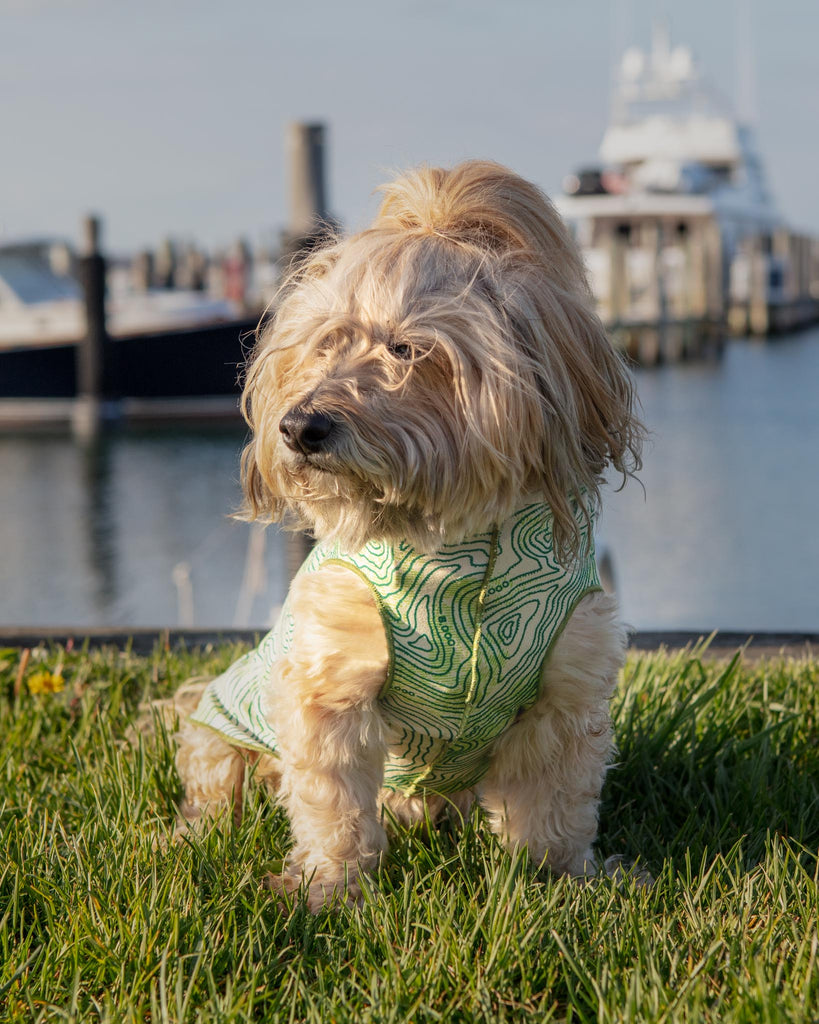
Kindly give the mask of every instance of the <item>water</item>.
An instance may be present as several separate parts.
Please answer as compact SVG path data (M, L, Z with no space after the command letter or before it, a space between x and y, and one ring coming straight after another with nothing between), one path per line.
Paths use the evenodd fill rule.
M819 330L769 343L732 342L720 362L637 372L644 419L653 433L642 475L645 493L632 482L620 493L608 491L597 543L611 553L625 618L638 628L819 630L819 528ZM0 437L0 623L17 625L114 626L184 625L265 628L284 597L284 541L274 528L263 534L228 517L239 506L238 457L244 438L242 431L177 431L114 434L89 451L66 437Z
M64 437L0 438L0 553L0 622L7 624L128 625L265 626L284 597L285 575L282 540L275 529L264 532L230 518L242 500L238 479L238 460L245 434L237 429L226 431L125 432L111 435L89 450ZM250 548L256 572L244 583Z
M771 342L732 342L719 364L678 366L638 373L638 388L646 422L653 433L642 476L646 494L630 484L619 494L609 494L599 532L600 546L609 545L614 557L617 586L626 619L641 628L784 630L819 631L819 528L819 329Z

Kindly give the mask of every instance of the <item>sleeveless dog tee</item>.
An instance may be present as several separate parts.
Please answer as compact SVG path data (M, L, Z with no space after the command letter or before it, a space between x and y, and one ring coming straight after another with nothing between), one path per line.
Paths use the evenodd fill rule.
M543 662L580 599L600 588L588 524L578 512L584 552L568 569L558 562L552 544L552 510L542 502L523 506L498 528L441 548L430 556L406 544L371 543L355 554L342 554L336 545L317 545L298 572L311 574L327 564L341 564L360 576L370 587L382 617L390 655L388 674L378 699L389 736L383 786L409 794L421 789L448 794L475 787L487 771L493 742L538 700ZM295 624L287 601L278 622L261 643L208 686L192 719L216 730L232 744L276 754L276 735L263 706L263 693L278 660L290 650Z

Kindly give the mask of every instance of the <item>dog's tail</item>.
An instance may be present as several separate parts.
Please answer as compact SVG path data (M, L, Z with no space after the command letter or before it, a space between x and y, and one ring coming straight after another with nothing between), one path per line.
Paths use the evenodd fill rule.
M515 253L541 264L553 280L560 283L570 293L588 295L588 285L582 259L563 221L546 195L538 188L502 165L487 161L467 161L449 170L423 166L381 187L384 198L373 227L430 233L468 242L495 254Z

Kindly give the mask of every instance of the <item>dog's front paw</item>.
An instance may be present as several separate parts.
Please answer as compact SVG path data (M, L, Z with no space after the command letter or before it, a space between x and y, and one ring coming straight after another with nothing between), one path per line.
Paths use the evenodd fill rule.
M603 864L603 872L620 886L629 878L637 888L649 888L654 885L655 879L648 870L639 865L627 863L620 855L614 855L607 858Z
M304 888L308 909L314 914L327 907L337 904L352 906L360 906L362 899L362 891L357 877L353 875L341 879L319 876L315 871L310 877L290 865L283 870L270 872L264 878L265 887L283 896L292 897Z

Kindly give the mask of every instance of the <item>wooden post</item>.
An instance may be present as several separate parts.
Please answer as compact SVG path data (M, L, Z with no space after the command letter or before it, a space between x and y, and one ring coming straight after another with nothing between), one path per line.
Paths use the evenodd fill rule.
M681 302L680 313L683 320L681 352L681 358L684 359L697 353L700 345L700 335L705 329L706 301L705 263L700 220L693 219L679 225L678 229L684 252L684 290Z
M627 318L628 304L628 286L626 262L626 257L631 229L629 223L612 224L610 238L610 280L609 313L611 326L618 325Z
M703 232L703 225L701 221L692 221L686 233L687 297L687 307L685 311L686 318L696 322L705 319L707 314L707 288Z
M795 320L796 326L801 326L806 322L805 305L808 293L808 239L802 235L795 235L794 240L794 260L796 267L797 294L795 298L796 308L796 315Z
M294 123L288 126L286 142L289 188L289 225L282 234L281 257L285 263L295 262L321 244L331 234L337 225L328 212L325 177L325 125Z
M156 286L162 289L173 289L175 285L175 277L177 269L177 259L176 248L171 238L167 238L162 241L154 259L154 275Z
M654 281L655 297L658 323L662 333L668 321L668 301L664 257L666 242L664 224L659 218L655 223L654 228L655 235L654 240L655 257L654 262Z
M321 244L334 227L328 214L325 179L325 125L318 123L293 123L288 126L286 142L289 176L289 225L282 238L282 257L290 262L297 261ZM305 533L293 532L287 535L286 548L287 568L291 579L312 549L314 540Z
M137 292L144 293L148 292L151 288L153 284L154 266L154 261L152 252L148 250L143 250L136 255L132 264L132 283L134 288Z
M769 319L768 296L769 248L762 236L757 236L753 239L752 248L750 282L749 329L752 334L762 336L768 334L770 326Z
M720 228L714 220L708 218L702 226L703 264L705 279L706 308L709 335L713 331L719 338L724 328L725 316L725 299L727 290L726 269Z
M811 238L808 243L808 304L810 322L816 322L819 318L819 239Z
M324 159L325 126L321 124L292 123L288 126L287 139L287 148L290 176L290 219L289 230L295 236L307 236L314 232L327 217Z
M105 260L100 250L101 223L98 217L88 215L83 222L83 246L78 261L78 272L83 291L86 320L85 335L76 348L76 368L77 392L72 423L75 434L83 439L95 436L99 432L104 383L106 331L106 309L105 304L106 270Z
M656 320L656 360L661 362L666 360L668 356L668 306L664 259L665 241L665 234L663 221L658 218L652 225L654 256L652 289Z

